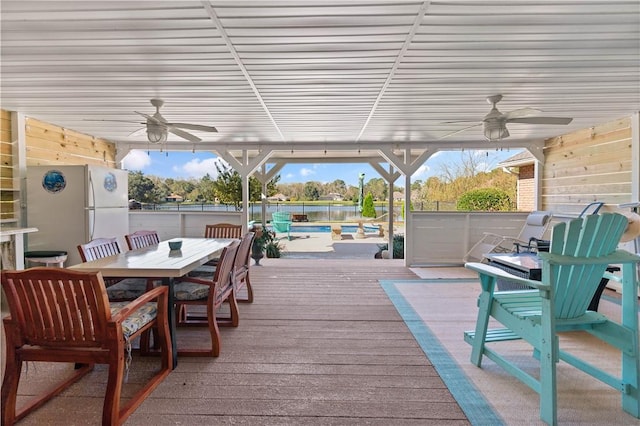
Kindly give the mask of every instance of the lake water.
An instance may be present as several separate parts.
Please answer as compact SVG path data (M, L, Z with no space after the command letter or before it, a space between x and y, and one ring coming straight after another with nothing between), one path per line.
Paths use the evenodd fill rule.
M344 221L348 222L360 219L361 215L356 205L347 203L339 204L328 203L323 205L313 204L301 204L293 205L289 204L269 203L267 207L267 215L268 221L272 212L279 211L287 211L293 214L302 214L306 215L309 222L319 222L328 221L335 222ZM176 211L235 211L234 206L224 205L200 204L186 204L167 203L158 205L148 204L142 206L142 210ZM260 203L250 203L248 215L250 220L261 221L261 207ZM384 207L380 206L376 206L376 217L382 217L388 210ZM395 206L396 216L399 216L401 212L401 207ZM330 231L300 231L303 232L331 232Z
M293 224L291 227L291 232L310 233L318 232L323 233L327 233L331 232L331 225L299 225ZM357 233L358 225L342 225L342 232L347 233ZM364 228L365 233L377 233L379 230L377 226L373 226L365 225Z

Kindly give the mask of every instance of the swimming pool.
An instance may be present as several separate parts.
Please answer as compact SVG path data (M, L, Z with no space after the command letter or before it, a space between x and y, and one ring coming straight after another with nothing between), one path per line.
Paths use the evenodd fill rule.
M331 233L331 225L291 225L291 232L310 233L320 232L321 233ZM342 233L357 233L358 225L342 225ZM365 233L377 233L379 229L378 226L364 225L364 229Z

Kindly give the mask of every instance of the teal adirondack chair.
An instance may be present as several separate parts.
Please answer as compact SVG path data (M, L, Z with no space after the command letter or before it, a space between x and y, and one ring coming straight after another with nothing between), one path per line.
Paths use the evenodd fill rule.
M291 239L290 231L292 222L290 212L273 212L272 215L272 219L271 224L273 229L276 233L280 232L281 233L287 233L288 240L292 240Z
M543 261L541 282L517 277L489 265L478 263L466 263L466 267L478 272L482 289L478 302L479 310L475 331L465 331L465 341L472 345L471 362L480 368L483 354L537 392L540 396L540 418L548 424L557 425L557 403L556 364L559 358L621 392L623 410L640 419L640 371L638 326L637 277L635 267L640 257L616 248L628 222L623 215L612 213L598 214L555 225L552 230L550 253L539 253ZM561 349L556 332L584 330L621 351L622 363L621 377L614 376ZM597 312L586 310L609 264L622 264L622 281L623 291L622 322L618 323ZM539 379L523 371L496 351L496 345L487 348L486 343L511 340L522 338L534 347L534 355L540 362ZM494 291L497 277L528 285L535 290ZM506 328L488 329L490 316Z

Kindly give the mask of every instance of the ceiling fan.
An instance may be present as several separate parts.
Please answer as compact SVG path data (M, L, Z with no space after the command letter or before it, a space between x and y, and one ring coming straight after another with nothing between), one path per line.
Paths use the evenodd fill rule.
M515 110L505 113L501 113L497 108L497 104L503 97L501 94L486 97L487 102L492 105L490 112L485 116L481 122L472 125L445 135L440 139L445 138L482 125L485 138L489 141L497 141L506 138L510 135L506 125L509 123L520 123L550 125L568 125L572 120L572 118L558 117L547 117L538 115L543 111L531 108L524 108Z
M150 100L151 104L156 108L155 114L151 115L136 111L133 111L147 120L143 122L137 121L111 120L101 120L108 121L133 122L145 125L145 128L134 131L131 136L145 130L147 135L148 141L152 143L163 143L167 141L168 132L192 142L200 142L202 139L182 129L192 130L206 132L217 132L216 127L196 124L173 122L168 122L160 113L160 109L165 102L160 99L155 98Z
M217 132L216 127L186 123L176 123L168 122L160 113L160 109L164 103L163 100L155 98L150 100L151 104L156 107L156 111L154 115L150 115L136 111L133 111L146 119L146 123L141 123L146 125L146 131L149 142L156 143L162 143L166 141L169 132L175 135L192 142L199 142L203 139L183 130L184 129L207 132Z

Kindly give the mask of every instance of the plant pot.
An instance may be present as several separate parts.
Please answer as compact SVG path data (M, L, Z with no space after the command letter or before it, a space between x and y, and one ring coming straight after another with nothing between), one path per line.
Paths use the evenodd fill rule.
M260 259L264 258L264 253L263 249L260 245L256 244L252 245L251 258L255 260L255 265L259 265Z

